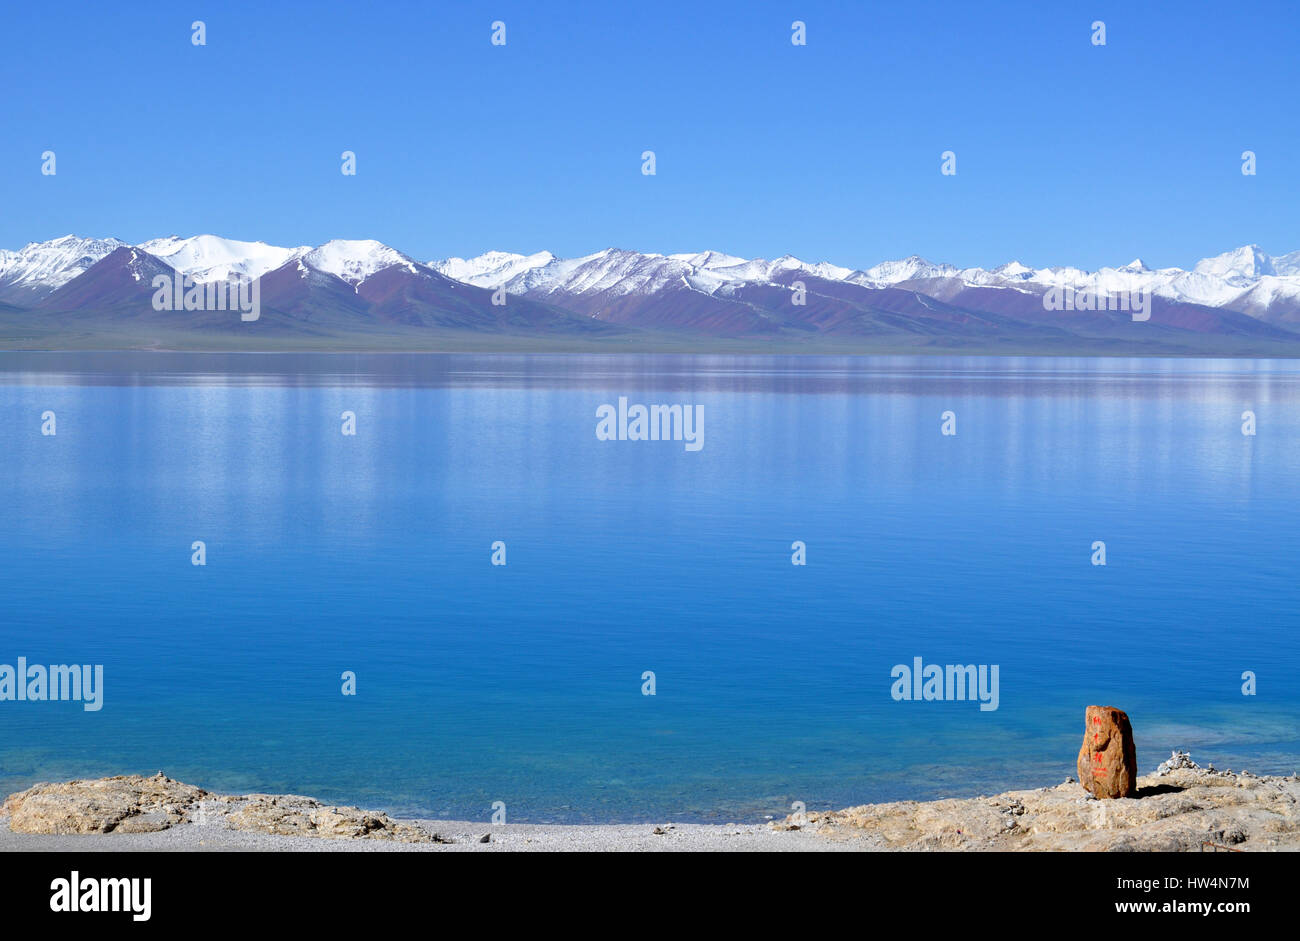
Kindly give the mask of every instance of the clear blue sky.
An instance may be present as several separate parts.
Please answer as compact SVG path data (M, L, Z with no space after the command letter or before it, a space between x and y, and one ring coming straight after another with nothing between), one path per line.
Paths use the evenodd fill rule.
M379 239L421 259L493 249L583 254L609 246L664 252L716 249L747 256L794 255L857 267L914 253L960 265L1122 264L1139 255L1152 265L1182 265L1251 241L1276 254L1300 248L1300 129L1295 98L1300 76L1300 8L1289 2L878 2L493 2L12 4L5 7L0 75L5 91L0 139L0 248L72 233L127 239L205 233L284 244L315 244L332 237ZM40 153L57 152L57 177L40 176ZM808 45L791 46L790 23L806 20ZM190 23L206 21L208 46L191 46ZM507 46L490 45L490 23L507 22ZM642 176L640 154L657 151L658 176ZM343 150L358 154L357 177L339 173ZM1258 153L1258 176L1242 176L1240 154ZM1090 23L1106 22L1107 46L1090 45ZM955 178L938 172L944 150L958 154Z

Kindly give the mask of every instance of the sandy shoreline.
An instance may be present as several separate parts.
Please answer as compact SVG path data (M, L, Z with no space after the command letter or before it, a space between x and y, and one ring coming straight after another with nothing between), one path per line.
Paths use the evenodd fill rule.
M1300 776L1269 777L1199 768L1189 763L1138 779L1138 797L1097 801L1074 782L972 798L875 804L748 824L493 824L485 822L390 818L384 813L324 804L309 797L286 795L218 795L162 776L127 776L35 786L8 798L0 811L0 851L157 851L176 852L267 851L309 852L750 851L770 852L905 851L1300 851Z
M765 825L728 826L695 824L657 825L665 833L658 835L654 824L510 824L494 826L479 822L403 819L453 842L407 843L368 839L336 839L280 835L185 823L154 833L126 834L57 835L14 833L0 817L0 852L30 851L53 852L139 851L192 852L254 851L299 852L576 852L605 851L651 852L672 851L852 851L859 848L847 843L833 844L808 831L777 831ZM490 833L489 843L479 842Z

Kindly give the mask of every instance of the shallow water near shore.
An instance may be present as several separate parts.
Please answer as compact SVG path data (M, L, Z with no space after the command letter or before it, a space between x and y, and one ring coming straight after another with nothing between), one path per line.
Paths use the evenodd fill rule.
M1073 772L1088 703L1115 704L1131 715L1143 774L1180 747L1201 763L1286 775L1300 767L1300 668L1295 561L1300 555L1300 362L1249 360L652 356L151 354L0 354L0 664L104 664L104 708L90 713L74 702L0 702L0 791L51 780L159 770L218 792L295 792L405 815L487 821L497 800L515 822L740 821L874 801L971 795L1060 782ZM895 702L890 669L919 657L927 664L999 665L998 709L982 712L977 701ZM632 403L696 404L704 414L704 443L597 440L596 409L625 395ZM807 566L790 565L793 541L807 543ZM356 672L357 696L341 695L343 671ZM356 413L357 435L340 434L342 412ZM956 413L957 435L941 435L941 413ZM41 435L43 412L57 413L57 435ZM191 565L193 541L206 542L206 566ZM1242 695L1243 671L1257 674L1257 696ZM1106 542L1107 565L1090 564L1095 540ZM496 540L506 543L507 565L490 565ZM1246 409L1256 413L1257 435L1240 433ZM643 672L655 672L656 696L642 696Z

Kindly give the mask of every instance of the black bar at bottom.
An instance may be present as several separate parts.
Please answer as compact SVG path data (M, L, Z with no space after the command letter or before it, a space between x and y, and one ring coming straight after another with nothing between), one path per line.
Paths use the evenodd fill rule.
M901 917L929 925L1043 917L1082 919L1194 918L1225 927L1256 913L1288 914L1296 887L1294 854L1210 852L1199 854L1079 854L725 853L558 854L360 853L10 853L1 857L0 897L7 927L33 922L149 928L341 930L349 926L370 930L414 916L431 928L484 918L484 929L514 921L537 928L581 921L592 927L674 922L688 905L693 921L739 924L787 916L818 921L838 909L867 925L877 918ZM72 907L114 907L120 911L71 911ZM149 880L146 910L144 881L105 884L102 880Z

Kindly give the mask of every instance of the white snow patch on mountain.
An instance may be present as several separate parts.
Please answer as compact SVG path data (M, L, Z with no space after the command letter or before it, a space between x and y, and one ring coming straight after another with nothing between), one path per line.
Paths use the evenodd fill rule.
M642 253L612 248L577 258L563 259L544 251L527 256L493 251L471 259L453 258L430 262L430 266L449 277L492 290L504 286L512 293L531 292L538 296L604 294L611 297L658 292L672 284L711 294L725 286L731 287L751 283L772 283L777 276L794 272L834 280L844 280L853 270L825 263L809 264L787 255L772 261L745 258L714 251L671 254Z
M308 266L333 275L356 287L377 272L396 265L403 265L412 273L417 273L419 269L416 262L398 251L375 240L332 240L306 253L302 258Z
M249 242L223 238L211 235L200 235L189 238L171 236L142 243L137 247L157 257L192 280L199 282L229 279L232 273L251 278L256 278L310 252L311 246L288 248L269 245L263 242Z
M1256 245L1248 245L1220 255L1204 259L1197 263L1193 270L1197 273L1219 278L1226 281L1254 281L1263 276L1276 274L1271 258L1265 254Z
M30 243L16 251L6 251L0 254L0 284L9 296L27 294L37 299L49 294L81 274L125 243L115 238L104 239L82 238L72 234L41 243Z
M439 261L430 261L428 266L449 278L481 287L496 287L532 269L544 266L555 260L553 255L546 251L526 255L497 251L491 251L471 259L455 257Z

